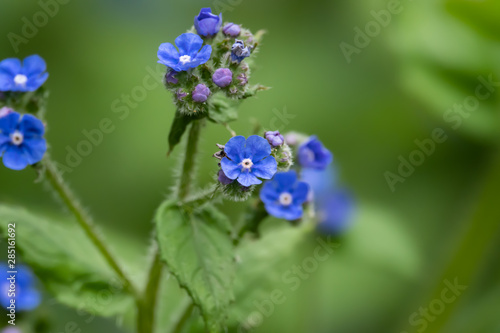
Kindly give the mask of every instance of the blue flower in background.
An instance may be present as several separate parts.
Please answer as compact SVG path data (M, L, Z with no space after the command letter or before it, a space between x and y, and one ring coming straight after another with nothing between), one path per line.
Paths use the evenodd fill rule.
M27 266L21 265L17 265L16 268L17 273L13 274L8 274L9 269L7 265L3 264L0 264L0 268L1 272L0 275L2 278L0 281L0 304L5 308L10 305L11 297L8 296L10 287L10 280L11 275L15 275L15 298L16 311L29 311L35 309L40 304L41 296L39 292L35 287L35 279L33 274Z
M4 328L1 332L2 333L22 333L21 330L18 329L14 327L6 327L8 328Z
M342 233L348 226L351 220L352 214L354 210L354 203L350 194L344 190L336 190L338 191L333 191L326 195L316 200L316 214L318 218L318 231L327 235L334 235Z
M232 47L231 52L231 58L233 62L241 63L241 61L245 58L250 56L251 52L251 47L247 46L245 48L244 42L240 40L236 40Z
M48 79L48 73L46 73L46 63L39 55L32 55L24 59L22 63L20 59L14 58L9 58L0 62L0 91L25 92L37 90Z
M176 38L175 43L179 50L179 51L170 43L165 43L161 44L157 53L159 60L158 62L167 66L177 72L186 71L205 63L210 59L212 48L210 45L205 45L200 51L203 41L198 35L191 33L184 33Z
M297 179L297 175L295 171L288 171L290 172L277 173L272 180L265 183L260 192L260 199L264 202L266 210L270 215L288 220L296 220L302 217L303 213L302 204L307 200L309 189L308 184Z
M46 141L43 137L45 130L43 123L38 119L32 115L28 114L23 116L16 112L12 112L0 118L0 156L3 156L3 162L6 167L15 170L21 170L40 161L43 157L47 149Z
M221 161L221 167L226 177L233 180L236 179L242 185L246 187L263 183L259 178L267 179L271 179L277 170L277 163L274 157L270 156L271 152L271 147L267 140L257 135L253 135L246 139L242 136L237 136L230 139L225 146L224 151L226 155Z
M218 33L221 27L222 23L222 13L219 14L219 16L211 13L211 8L202 8L200 12L194 19L194 25L198 33L203 36L209 36L214 35Z
M309 184L310 188L310 193L307 201L312 201L316 198L319 198L328 194L335 188L336 184L336 171L333 167L329 167L323 170L305 168L300 172L301 180Z
M299 146L298 151L298 159L301 166L305 168L310 168L322 170L326 168L332 161L333 157L330 151L324 147L322 143L315 136L311 136L306 142Z

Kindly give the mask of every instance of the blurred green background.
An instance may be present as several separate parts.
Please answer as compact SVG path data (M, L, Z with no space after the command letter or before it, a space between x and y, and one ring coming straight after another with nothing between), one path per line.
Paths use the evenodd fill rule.
M362 29L375 18L371 12L387 9L388 1L370 0L347 1L247 0L196 1L108 0L69 1L26 43L21 43L16 54L7 36L10 31L21 36L24 16L30 21L41 8L37 1L1 1L0 58L23 57L36 53L46 59L50 76L46 85L51 93L47 118L51 153L56 161L66 164L67 148L74 149L85 137L82 131L96 129L103 118L112 119L115 128L65 177L108 235L114 235L132 258L146 258L154 211L173 184L173 168L178 164L177 156L166 159L168 130L175 111L169 94L159 85L134 104L125 120L113 111L112 104L142 84L152 68L160 80L162 67L155 63L158 44L171 41L187 30L201 7L222 8L224 21L240 23L254 31L262 28L267 30L252 80L274 88L241 105L240 120L231 126L241 135L250 135L254 118L268 128L277 111L292 114L281 130L315 134L333 151L340 182L354 193L358 209L352 227L343 238L339 250L305 279L296 292L282 285L287 299L259 324L256 332L412 332L421 327L410 324L409 317L432 300L433 290L443 288L443 280L456 278L469 287L443 315L427 322L426 332L500 332L498 314L500 289L499 248L498 175L500 168L496 158L498 150L500 92L494 92L455 129L443 118L447 110L475 93L479 75L500 81L500 4L494 0L435 0L401 1L401 12L369 40L369 45L352 54L349 64L339 45L344 42L355 46L355 27ZM44 186L34 183L35 175L31 171L16 172L0 167L0 201L27 206L34 212L65 213ZM448 137L404 182L396 183L394 193L386 181L385 172L397 173L400 155L407 159L417 147L414 141L428 139L435 128L442 128ZM93 320L90 324L77 311L53 304L48 296L41 310L53 320L53 332L63 332L66 321L75 320L83 332L128 332L126 327L116 329L113 320ZM217 168L212 156L216 144L226 142L229 136L224 128L209 123L202 139L199 185L209 184ZM279 266L268 268L280 275L312 254L317 242L312 238L288 250ZM221 209L235 217L241 206L227 203ZM166 293L164 300L174 308L180 296Z

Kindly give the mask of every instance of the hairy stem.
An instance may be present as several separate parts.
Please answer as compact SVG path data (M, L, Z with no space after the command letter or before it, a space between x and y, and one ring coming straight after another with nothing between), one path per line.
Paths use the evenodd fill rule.
M158 246L155 242L154 247L154 256L148 276L148 281L143 295L141 299L137 301L137 305L138 311L137 316L137 329L138 333L153 333L155 326L155 319L158 291L160 285L163 266Z
M178 185L178 198L183 201L188 196L191 189L193 176L195 169L195 164L196 156L200 134L202 126L202 120L194 120L191 125L186 146L186 150L182 167L182 173L179 180Z
M45 174L46 178L67 207L75 217L78 223L90 240L101 254L109 265L115 272L124 284L124 287L128 290L137 298L138 294L137 290L129 279L124 271L107 246L100 233L97 231L92 219L88 213L83 209L71 190L61 177L53 161L51 161L50 157L46 156L43 163L45 167Z

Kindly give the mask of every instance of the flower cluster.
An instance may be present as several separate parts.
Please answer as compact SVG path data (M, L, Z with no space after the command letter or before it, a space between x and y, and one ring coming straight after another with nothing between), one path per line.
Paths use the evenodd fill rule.
M11 302L11 298L15 300L16 311L29 311L35 309L41 303L41 296L35 285L35 279L33 274L27 266L21 265L17 265L16 269L17 273L12 275L7 273L9 270L6 264L0 264L0 268L2 277L0 281L0 303L4 308L8 307ZM13 275L15 275L13 280L15 281L15 297L10 298L7 291L10 289L11 279Z

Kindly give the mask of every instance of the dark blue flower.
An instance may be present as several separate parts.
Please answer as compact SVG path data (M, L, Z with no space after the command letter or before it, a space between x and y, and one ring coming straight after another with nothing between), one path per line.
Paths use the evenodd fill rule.
M0 62L0 91L26 92L37 90L48 79L48 73L46 73L46 63L39 55L32 55L24 59L22 63L21 63L20 59L14 58L9 58Z
M241 28L239 25L232 23L227 23L223 28L223 30L222 30L225 35L233 37L237 37L240 33L241 32Z
M214 73L212 77L213 82L218 86L221 87L225 87L232 83L232 73L230 69L226 68L218 68Z
M310 168L323 170L333 161L333 157L330 151L324 147L322 143L314 136L312 136L305 142L299 146L298 153L298 159L301 166L305 168Z
M16 311L29 311L35 309L40 304L41 296L39 292L35 287L35 279L33 274L27 266L21 265L17 265L15 269L16 273L11 274L6 272L11 270L4 264L0 264L1 275L0 286L0 304L5 308L9 306L12 298L8 296L11 282L10 279L13 274L15 277L15 298L14 296Z
M165 43L161 44L157 53L159 60L158 62L167 66L177 72L186 71L205 63L210 59L212 48L210 45L205 45L200 51L203 41L198 35L191 33L184 33L176 38L175 43L179 50L179 51L170 43Z
M40 161L47 149L46 142L43 137L45 129L43 123L33 115L27 114L23 116L16 112L12 112L5 116L0 118L0 156L3 156L3 162L6 167L15 170L21 170L27 167Z
M346 190L336 190L315 200L316 215L318 219L318 231L327 235L334 235L342 233L348 226L351 221L351 219L354 209L354 204L351 196Z
M222 24L222 12L218 16L212 13L210 8L202 8L200 12L194 19L194 25L198 33L203 36L209 36L217 34Z
M288 171L290 172L277 173L272 180L265 183L260 192L260 199L264 202L266 210L270 215L288 220L296 220L302 217L303 213L302 203L306 202L309 190L308 184L297 179L297 175L295 171Z
M192 97L193 101L200 103L201 103L205 102L208 98L211 92L209 88L203 84L198 84L195 88L192 93Z
M233 62L237 62L239 63L245 58L250 56L251 48L252 47L246 46L245 47L244 42L240 40L236 40L232 47L231 52L231 58Z
M277 170L277 163L274 157L270 156L271 152L271 147L266 139L256 135L252 135L246 139L242 136L238 136L231 138L225 146L224 151L226 155L221 161L221 167L227 177L232 180L236 179L242 185L246 187L263 183L259 178L271 179Z
M266 131L264 135L265 137L271 145L271 146L276 147L283 145L284 141L284 139L283 135L281 135L279 131Z
M320 198L328 194L335 188L336 184L336 171L331 167L322 170L306 168L302 169L300 176L302 180L309 184L310 188L310 195L307 201L311 201L316 198Z

